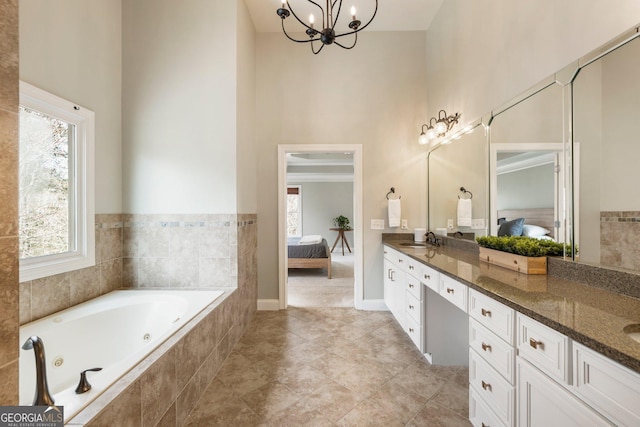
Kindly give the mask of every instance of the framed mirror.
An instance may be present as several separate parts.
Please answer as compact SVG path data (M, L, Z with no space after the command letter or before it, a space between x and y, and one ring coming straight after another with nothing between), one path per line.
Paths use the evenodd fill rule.
M564 88L551 77L493 113L489 125L489 144L490 224L489 231L491 235L522 235L561 242L566 241L565 218L565 197L567 185L564 170L566 165L563 122L563 104Z
M640 158L640 145L637 140L640 133L640 81L637 74L640 69L640 35L635 28L580 61L580 65L571 84L573 115L572 121L574 158L579 161L580 169L575 175L580 184L574 192L574 203L575 241L579 251L574 255L575 261L602 266L640 272L640 168L638 162Z
M479 119L450 139L449 143L438 145L428 153L428 226L430 231L438 232L445 232L450 235L460 232L464 238L470 239L487 234L488 180L488 143L484 126ZM458 215L459 206L465 205L465 211Z

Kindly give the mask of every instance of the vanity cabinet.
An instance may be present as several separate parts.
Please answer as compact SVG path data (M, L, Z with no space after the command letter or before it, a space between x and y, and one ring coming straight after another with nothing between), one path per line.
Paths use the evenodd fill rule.
M468 292L469 308L469 372L470 394L470 420L474 426L478 427L495 425L514 426L516 420L515 409L516 389L515 360L516 356L514 327L515 321L515 311L492 299L472 289Z
M384 269L385 273L384 280L384 300L386 305L403 329L405 329L406 323L406 313L404 308L406 304L406 274L398 265L398 260L400 253L390 248L384 259Z

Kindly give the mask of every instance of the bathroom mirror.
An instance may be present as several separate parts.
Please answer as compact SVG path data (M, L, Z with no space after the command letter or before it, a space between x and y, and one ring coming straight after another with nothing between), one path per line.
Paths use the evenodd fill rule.
M580 164L579 178L580 184L573 195L580 198L575 203L575 240L579 250L574 259L579 262L640 272L640 145L637 140L640 133L640 81L637 74L640 69L640 35L635 31L631 31L580 61L581 66L571 84L573 103L573 146Z
M489 145L490 219L489 233L497 236L499 223L524 217L524 223L543 228L546 232L537 234L561 242L565 242L565 192L567 187L564 173L565 157L565 145L563 141L563 85L556 82L554 77L550 77L503 107L495 110L489 124L490 141Z
M449 234L459 231L468 239L487 234L488 179L487 168L488 144L484 126L478 121L473 123L458 134L458 139L451 139L450 143L438 145L428 153L428 224L429 230L435 232L439 229L446 229ZM471 213L473 224L469 226L458 224L457 208L459 198L471 198ZM461 192L460 187L465 188L469 193ZM447 223L452 223L450 228Z

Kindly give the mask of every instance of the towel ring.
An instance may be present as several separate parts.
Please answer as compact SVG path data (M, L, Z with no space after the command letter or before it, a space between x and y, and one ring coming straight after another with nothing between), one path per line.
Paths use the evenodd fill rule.
M468 194L469 195L468 199L472 199L473 198L473 194L469 191L464 188L465 187L460 187L460 190L463 194L463 196ZM461 199L463 198L459 195L458 198Z
M389 197L390 194L395 194L395 188L393 187L391 187L389 192L386 195L386 199L389 200L390 200ZM399 194L398 199L401 199L401 197Z

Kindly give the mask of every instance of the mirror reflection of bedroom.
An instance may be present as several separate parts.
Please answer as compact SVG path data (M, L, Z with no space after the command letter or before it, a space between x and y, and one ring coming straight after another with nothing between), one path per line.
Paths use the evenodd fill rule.
M353 171L353 153L315 153L287 153L287 229L288 305L299 307L354 307L354 254L352 225L354 216Z

